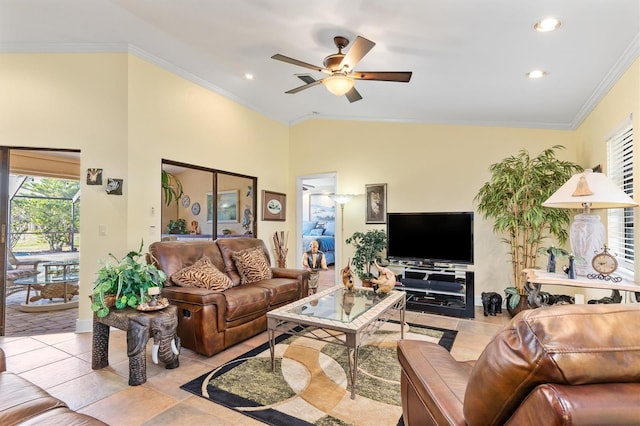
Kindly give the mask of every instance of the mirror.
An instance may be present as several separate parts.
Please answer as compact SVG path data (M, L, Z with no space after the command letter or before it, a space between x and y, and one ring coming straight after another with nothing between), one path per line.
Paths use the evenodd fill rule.
M182 240L228 238L243 236L257 236L256 216L257 200L255 193L258 178L250 176L166 160L162 160L162 175L161 186L162 206L161 223L163 240Z

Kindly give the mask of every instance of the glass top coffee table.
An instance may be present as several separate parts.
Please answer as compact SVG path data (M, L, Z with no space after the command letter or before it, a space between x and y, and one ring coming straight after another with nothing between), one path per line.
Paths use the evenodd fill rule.
M400 324L401 338L404 338L403 330L406 302L406 292L394 290L386 294L376 294L373 289L356 287L350 291L341 286L336 286L268 312L267 316L272 370L275 370L275 335L277 331L293 335L299 335L318 340L347 347L349 364L347 377L351 388L351 399L355 399L358 356L359 349L363 342L391 317L394 310L400 312ZM301 330L298 326L305 326Z

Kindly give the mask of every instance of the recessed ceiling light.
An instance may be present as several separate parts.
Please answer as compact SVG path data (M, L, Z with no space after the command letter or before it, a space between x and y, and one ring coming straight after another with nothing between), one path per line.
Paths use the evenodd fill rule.
M541 70L533 70L525 74L527 77L532 79L536 79L544 77L549 74L548 73L548 72Z
M537 22L534 26L534 30L541 32L548 32L553 31L557 29L561 26L561 22L558 18L549 17Z
M247 80L254 80L255 78L255 76L253 74L249 73L245 73L244 76Z

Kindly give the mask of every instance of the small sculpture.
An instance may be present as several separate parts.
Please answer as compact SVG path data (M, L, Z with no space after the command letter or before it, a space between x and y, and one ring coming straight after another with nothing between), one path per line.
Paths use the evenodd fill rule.
M498 313L502 313L502 298L500 294L493 292L482 292L481 295L484 317L489 315L494 316Z
M569 265L564 267L563 266L563 270L567 275L568 279L576 279L577 277L575 266L575 259L573 254L570 254L569 259Z
M556 272L556 261L554 247L552 246L548 248L547 252L549 256L547 268L547 272L554 273Z
M353 273L350 266L350 258L347 265L345 268L341 269L340 273L341 275L343 284L347 290L351 290L354 286Z
M191 227L192 229L191 234L200 234L200 231L198 221L194 220L192 220L191 223Z
M376 263L378 262L374 260L374 266L378 269L379 273L378 278L371 279L371 282L378 285L378 287L375 291L378 293L387 293L394 289L396 284L396 277L393 271L387 268L382 267Z

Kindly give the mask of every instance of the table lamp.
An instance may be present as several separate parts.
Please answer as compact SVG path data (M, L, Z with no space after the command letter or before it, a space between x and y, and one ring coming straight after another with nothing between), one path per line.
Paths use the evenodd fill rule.
M341 211L340 223L341 227L341 232L340 237L343 242L344 240L344 205L350 201L354 196L353 194L332 194L328 196L332 199L332 200L340 205ZM340 255L341 257L341 261L343 264L343 246L342 241L340 247L341 251Z
M584 259L576 264L577 275L584 276L595 272L592 267L592 259L595 254L602 251L606 240L606 232L599 215L591 213L591 209L603 209L633 207L639 206L636 202L605 175L601 173L594 173L590 168L583 172L574 175L547 200L541 205L545 207L556 208L583 209L582 213L575 215L574 220L570 227L569 235L572 253L578 258Z

